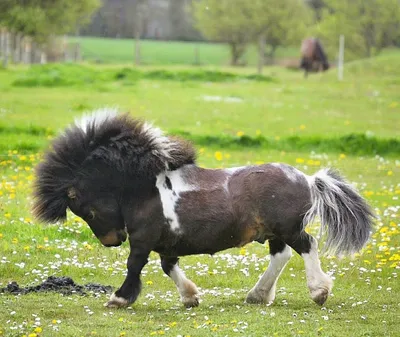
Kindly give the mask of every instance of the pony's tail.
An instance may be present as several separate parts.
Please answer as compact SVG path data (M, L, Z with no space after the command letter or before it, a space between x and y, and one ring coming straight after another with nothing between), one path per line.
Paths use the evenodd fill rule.
M320 219L322 232L327 234L326 242L324 251L328 253L337 255L352 254L362 249L369 237L372 226L372 221L375 216L370 207L357 191L336 172L331 169L324 169L319 171L314 175L309 178L312 205L305 215L304 220L305 225L312 222L318 216Z

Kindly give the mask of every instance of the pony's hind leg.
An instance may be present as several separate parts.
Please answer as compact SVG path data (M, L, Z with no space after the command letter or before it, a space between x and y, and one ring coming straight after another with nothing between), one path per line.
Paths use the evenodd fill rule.
M322 271L318 253L318 246L317 241L315 238L303 231L297 237L285 240L287 244L291 246L297 253L301 255L304 261L308 288L309 288L310 294L313 301L320 305L323 305L327 299L333 286L333 281L329 276Z
M196 286L191 280L187 279L183 271L179 268L178 264L179 258L177 257L168 257L160 255L161 261L161 265L164 272L166 274L173 280L179 292L181 300L185 307L195 307L199 305L198 291Z
M261 277L257 283L250 291L247 296L246 301L248 303L268 303L273 302L275 298L276 286L279 277L285 266L290 259L292 255L291 248L282 241L278 239L269 240L270 253L271 259L267 269Z

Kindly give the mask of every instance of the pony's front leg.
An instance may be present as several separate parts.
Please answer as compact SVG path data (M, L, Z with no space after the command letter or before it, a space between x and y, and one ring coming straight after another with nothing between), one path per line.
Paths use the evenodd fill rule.
M114 293L110 297L109 301L104 306L112 308L117 308L126 307L135 302L141 290L141 285L140 274L144 266L147 264L150 251L142 247L138 243L130 241L131 250L127 262L127 266L128 272L125 280L121 287Z
M177 257L168 257L160 255L162 268L166 275L168 275L174 282L179 292L181 300L185 307L195 307L199 305L198 291L196 286L191 280L187 279L183 271L179 268L178 264L179 258Z

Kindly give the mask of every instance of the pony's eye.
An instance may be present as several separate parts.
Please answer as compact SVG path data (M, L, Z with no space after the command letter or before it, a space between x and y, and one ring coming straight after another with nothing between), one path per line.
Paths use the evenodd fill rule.
M95 213L93 209L91 209L89 213L88 218L89 220L93 220L95 217Z

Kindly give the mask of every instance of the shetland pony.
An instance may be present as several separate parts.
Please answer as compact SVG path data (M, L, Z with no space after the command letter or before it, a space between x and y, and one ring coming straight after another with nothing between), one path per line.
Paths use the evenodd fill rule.
M141 120L110 110L99 111L68 128L55 139L36 170L33 213L36 218L44 222L53 223L66 218L68 209L84 220L104 246L120 246L128 237L130 246L126 279L105 305L109 307L126 307L136 301L141 289L140 275L151 251L159 253L163 270L175 283L183 303L187 308L199 305L198 290L178 266L179 257L194 254L212 254L233 247L241 247L253 241L269 243L271 259L268 268L245 298L248 303L268 303L274 300L278 277L291 257L293 248L304 260L308 287L313 300L322 306L332 289L332 279L321 270L316 239L305 231L305 226L319 216L322 227L327 233L327 250L332 253L343 254L359 251L369 238L373 216L371 209L355 189L333 170L323 169L310 176L289 165L276 163L221 169L208 169L197 167L194 147L185 140L163 135L162 131Z
M313 38L308 38L303 40L301 46L301 54L302 56L301 61L300 68L303 68L305 72L304 75L306 77L308 76L308 72L315 71L319 71L322 66L322 71L325 71L329 69L329 63L326 55L321 43L319 39Z

